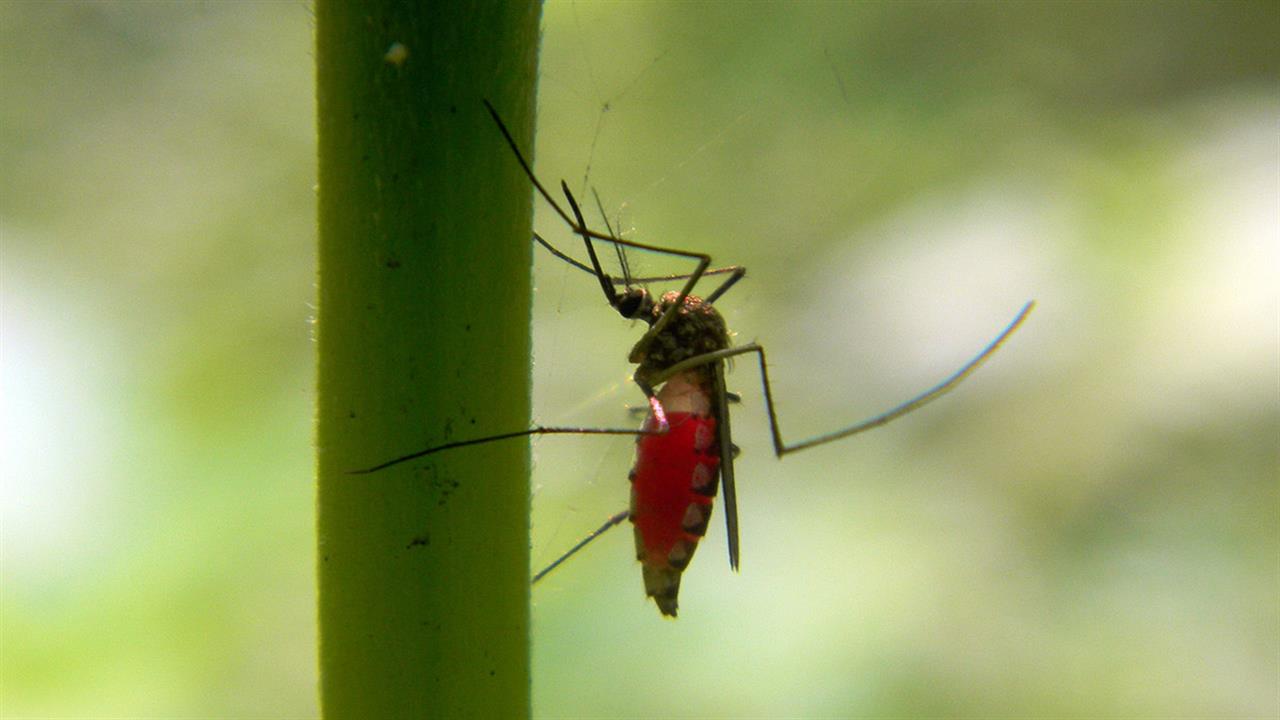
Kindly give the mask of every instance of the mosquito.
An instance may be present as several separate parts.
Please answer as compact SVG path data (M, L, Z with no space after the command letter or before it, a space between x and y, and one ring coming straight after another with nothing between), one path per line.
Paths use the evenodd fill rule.
M1011 322L976 356L940 383L907 401L854 425L798 442L784 442L776 414L764 348L755 342L732 348L728 328L714 304L747 273L743 265L712 269L709 254L646 244L618 238L606 221L607 233L589 229L578 201L563 180L560 185L568 211L552 196L537 177L495 108L485 99L485 105L513 155L539 194L584 243L590 264L584 264L559 251L535 232L533 238L557 257L595 276L608 304L625 319L643 321L648 327L629 352L628 361L636 366L632 379L647 399L648 412L640 429L573 428L543 426L434 446L355 472L370 473L444 451L515 438L554 434L635 435L637 456L629 475L631 494L629 508L617 513L533 577L534 584L608 530L630 520L645 590L664 616L676 617L680 580L708 526L715 498L722 492L730 567L737 572L740 562L739 529L729 404L738 398L726 389L725 362L739 355L757 356L774 451L777 458L871 430L913 411L949 392L985 362L1022 324L1035 304L1027 302ZM633 279L626 264L625 247L697 261L692 274ZM624 274L618 279L603 270L593 241L609 243L616 251ZM654 297L641 282L685 280L682 288ZM704 277L728 274L727 278L705 296L693 295L694 288Z

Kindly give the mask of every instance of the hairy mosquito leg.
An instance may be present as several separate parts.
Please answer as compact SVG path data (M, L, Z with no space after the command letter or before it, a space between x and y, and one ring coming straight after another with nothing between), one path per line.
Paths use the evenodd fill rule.
M627 429L566 427L548 427L538 426L530 429L467 440L451 442L398 457L371 467L346 472L350 475L370 474L390 467L434 454L438 452L498 441L522 437L558 434L609 435L644 435L659 434L666 431L665 427L658 431Z
M757 353L775 452L778 457L860 433L885 424L938 398L953 389L993 355L1022 323L1036 304L1030 300L1003 331L971 360L937 385L909 400L861 422L836 431L789 445L783 441L774 405L764 349L756 343L713 352L686 359L670 367L651 380L656 384L691 368L716 362L738 355Z
M738 266L733 269L733 274L723 283L711 293L704 298L704 302L708 304L714 304L716 300L724 294L743 278L747 272L745 267Z
M533 577L532 583L536 583L543 577L611 528L619 524L629 516L629 511L622 511L610 517L604 524L581 540L566 552ZM670 426L664 409L652 387L641 381L637 381L637 385L645 392L649 404L648 413L653 416L656 428L632 432L632 434L641 435L661 434L668 432Z
M576 220L576 224L570 223L573 229L582 236L594 272L610 305L615 307L619 306L619 295L613 287L610 276L604 272L597 256L591 237L587 232L587 225L583 214L576 200L568 188L567 184L562 180L561 188L568 202Z
M531 238L555 257L580 270L592 275L596 274L592 268L561 251L535 231ZM672 274L671 275L640 277L630 277L630 283L639 284L665 282L688 279L689 274ZM709 269L703 273L704 277L738 272L743 269L738 266L726 266L718 268ZM614 285L627 285L627 278L617 278L609 277Z
M546 567L533 576L531 584L535 584L549 573L604 533L620 524L629 517L629 510L623 510L607 519L605 523L585 537Z
M570 216L550 194L532 171L531 167L520 151L514 139L496 111L488 101L484 100L484 104L512 152L528 178L542 197L575 233L586 235L594 239L615 243L638 249L670 254L691 259L701 259L704 254L655 246L623 239L591 230L574 222Z

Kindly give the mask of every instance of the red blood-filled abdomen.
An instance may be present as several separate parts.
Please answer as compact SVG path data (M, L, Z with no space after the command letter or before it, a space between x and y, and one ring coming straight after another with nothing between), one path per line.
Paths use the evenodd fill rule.
M631 519L634 527L638 559L643 563L646 589L665 614L674 616L680 576L705 532L717 486L720 461L715 417L685 412L668 413L669 432L662 434L638 436L636 462L632 475ZM656 429L656 422L651 416L644 427L650 430Z

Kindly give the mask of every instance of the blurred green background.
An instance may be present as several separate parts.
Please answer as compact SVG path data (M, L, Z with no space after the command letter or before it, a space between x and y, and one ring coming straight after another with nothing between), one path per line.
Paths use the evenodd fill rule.
M752 271L720 304L742 341L769 347L784 433L794 440L866 417L937 381L983 345L1029 297L1040 306L1015 340L952 397L877 432L778 461L771 454L754 369L739 362L730 384L745 396L735 415L743 541L742 574L729 572L718 522L684 580L679 621L664 621L644 598L627 530L613 533L535 588L535 713L542 717L1276 717L1280 712L1280 229L1280 11L1274 3L1046 4L577 4L546 5L537 159L542 179L599 189L606 210L635 239L709 252ZM311 459L314 143L311 18L304 3L26 3L0 2L0 219L3 307L3 585L0 589L0 715L7 717L311 717L316 715ZM589 278L538 252L535 329L537 420L610 426L629 423L626 351L638 333L604 307ZM534 564L545 563L626 502L627 442L549 437L536 443ZM537 227L570 249L573 238L541 207ZM635 256L640 272L677 270L667 259Z

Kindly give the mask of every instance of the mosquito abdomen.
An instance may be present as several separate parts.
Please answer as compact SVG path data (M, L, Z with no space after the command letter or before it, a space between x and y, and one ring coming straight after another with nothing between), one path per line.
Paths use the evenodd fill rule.
M646 594L653 598L664 615L675 616L680 579L707 528L718 483L720 452L717 441L716 423L707 394L683 375L671 379L658 394L666 411L669 429L666 433L640 436L637 443L636 463L631 475L632 486L630 516L634 526L637 556L642 566ZM657 420L650 415L644 426L649 430L658 430Z

